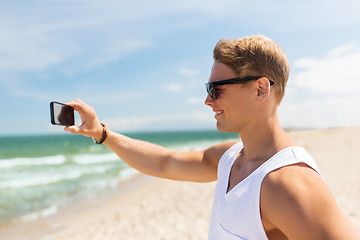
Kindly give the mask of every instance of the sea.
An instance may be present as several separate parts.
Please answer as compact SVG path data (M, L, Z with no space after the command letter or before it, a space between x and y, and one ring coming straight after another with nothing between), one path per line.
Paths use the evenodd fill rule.
M65 134L57 135L29 136L6 136L0 137L0 223L12 221L28 221L54 214L62 207L82 198L87 198L118 187L121 183L139 173L127 165L115 154L102 145L97 145L89 138L78 135ZM185 131L177 132L158 132L128 133L127 136L160 145L171 149L185 151L203 149L217 143L224 141L238 139L238 135L234 133L221 133L217 131Z

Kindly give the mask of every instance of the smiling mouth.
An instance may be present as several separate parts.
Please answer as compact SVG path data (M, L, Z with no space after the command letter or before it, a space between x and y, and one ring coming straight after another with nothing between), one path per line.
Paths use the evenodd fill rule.
M224 111L216 111L215 113L215 117L216 117L222 114Z

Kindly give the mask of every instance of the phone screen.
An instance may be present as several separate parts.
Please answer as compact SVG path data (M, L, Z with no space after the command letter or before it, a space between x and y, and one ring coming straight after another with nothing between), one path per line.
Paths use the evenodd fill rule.
M62 103L56 102L52 102L50 103L51 123L54 125L58 125L69 126L74 125L74 109L70 106Z

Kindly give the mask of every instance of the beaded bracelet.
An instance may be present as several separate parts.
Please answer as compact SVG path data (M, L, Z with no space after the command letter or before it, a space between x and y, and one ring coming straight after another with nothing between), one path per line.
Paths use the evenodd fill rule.
M95 143L98 144L102 144L106 139L108 135L107 126L103 123L101 123L101 125L103 129L102 136L101 140L98 141L94 138L92 138Z

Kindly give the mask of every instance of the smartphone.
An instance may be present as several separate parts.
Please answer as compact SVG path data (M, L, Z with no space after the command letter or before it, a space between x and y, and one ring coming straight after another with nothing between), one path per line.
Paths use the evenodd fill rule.
M50 103L50 107L51 123L54 125L71 126L75 124L74 114L74 110L73 107L70 106L65 104L54 101Z

